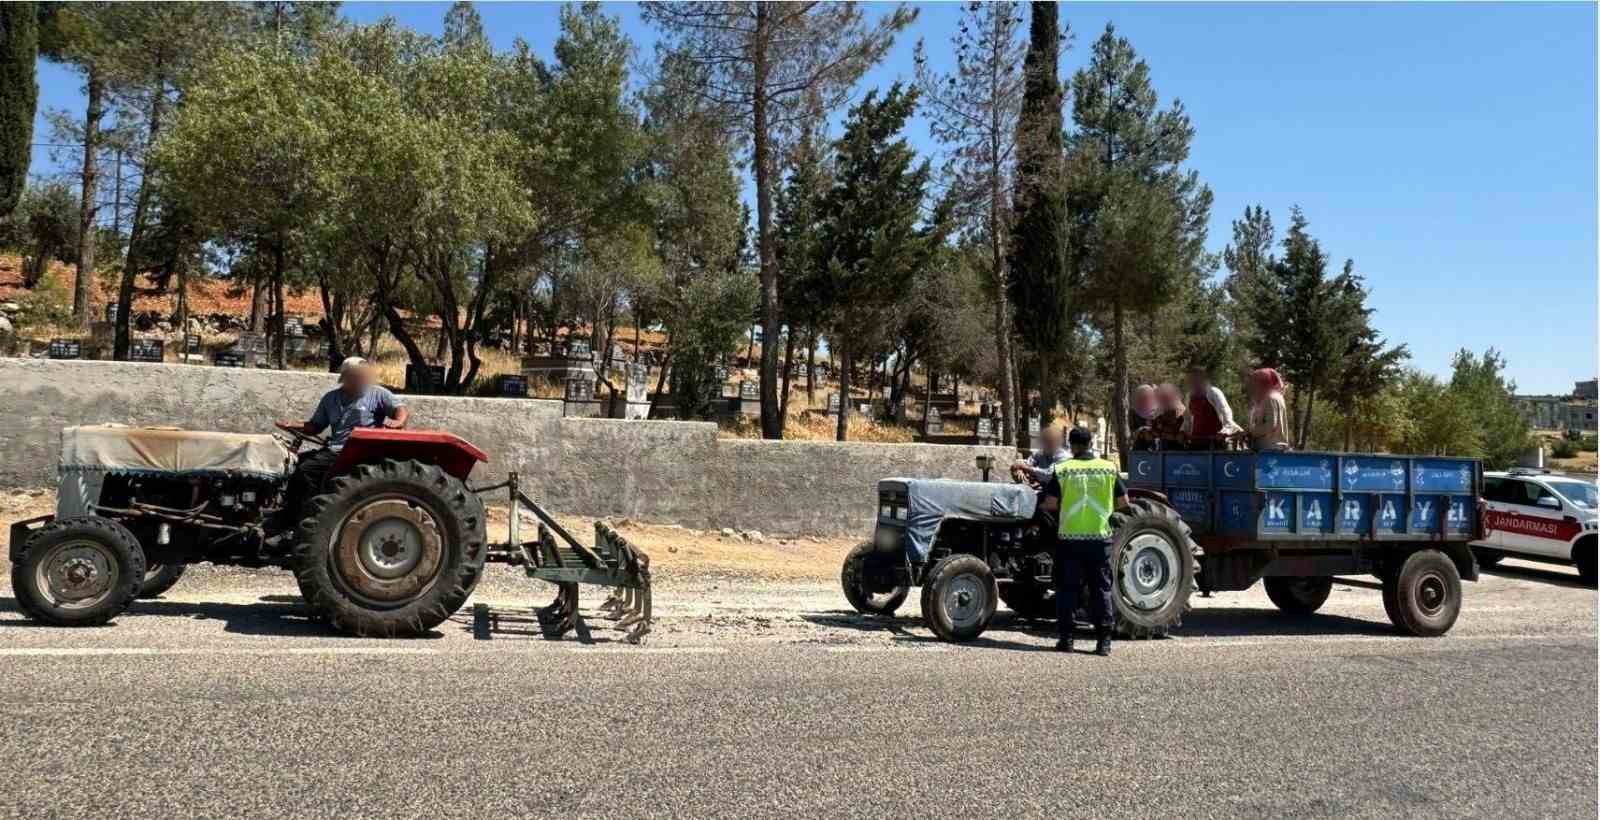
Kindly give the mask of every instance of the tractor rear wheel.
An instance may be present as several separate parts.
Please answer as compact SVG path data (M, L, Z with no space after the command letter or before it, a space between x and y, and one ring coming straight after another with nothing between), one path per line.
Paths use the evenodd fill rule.
M863 614L885 616L892 616L907 597L910 588L903 586L895 586L883 591L874 591L866 575L865 566L867 557L873 550L872 542L863 542L852 549L845 559L841 572L841 585L847 600L855 610Z
M1126 512L1114 513L1111 521L1113 528L1112 564L1113 570L1113 600L1117 633L1126 638L1147 638L1163 636L1181 623L1182 616L1188 611L1199 568L1200 548L1176 510L1164 504L1141 499L1133 502Z
M365 637L409 637L422 635L445 621L463 605L480 579L487 555L484 508L479 497L437 466L419 462L390 460L362 466L329 482L329 492L311 499L299 527L295 575L312 613L341 631Z
M174 586L179 580L186 570L186 565L179 563L149 564L146 568L137 597L141 599L149 599L159 597Z
M1269 577L1262 580L1268 599L1283 612L1287 614L1303 616L1312 614L1325 604L1331 593L1333 579L1329 577Z
M33 619L57 626L88 626L105 624L126 609L137 595L145 570L145 555L135 535L115 520L92 516L54 520L33 533L12 567L11 582L19 608Z

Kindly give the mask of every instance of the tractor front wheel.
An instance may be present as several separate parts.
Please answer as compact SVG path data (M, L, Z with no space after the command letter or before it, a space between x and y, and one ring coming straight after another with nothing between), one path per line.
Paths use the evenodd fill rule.
M58 626L89 626L107 623L130 606L140 588L145 569L145 555L136 537L117 521L93 516L54 520L33 533L12 567L12 586L19 608L33 619Z
M852 549L846 558L841 571L841 583L846 599L858 613L881 616L892 616L907 597L910 588L903 586L892 586L887 589L875 590L866 570L867 558L874 549L872 542L863 542Z
M930 569L924 581L923 614L928 627L941 639L952 642L964 642L978 637L986 629L996 612L998 601L998 584L989 565L979 557L967 554L955 554L943 558Z
M299 526L295 574L312 613L341 631L365 637L410 637L422 635L445 621L464 604L479 580L487 556L484 507L479 497L437 466L418 462L390 460L360 467L329 482L329 492L312 499Z

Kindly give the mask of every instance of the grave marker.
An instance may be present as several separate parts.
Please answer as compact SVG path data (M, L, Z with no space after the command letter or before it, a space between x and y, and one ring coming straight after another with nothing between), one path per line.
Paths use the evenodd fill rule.
M426 394L442 392L445 383L446 369L443 365L426 365L419 368L414 364L408 363L406 368L405 391Z
M164 340L141 338L131 340L128 353L129 362L161 363L164 359Z

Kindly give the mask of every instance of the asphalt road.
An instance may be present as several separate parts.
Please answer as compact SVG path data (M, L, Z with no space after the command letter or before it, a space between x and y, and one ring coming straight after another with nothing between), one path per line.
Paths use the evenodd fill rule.
M164 600L143 602L108 628L45 629L24 622L0 585L0 815L20 817L362 817L545 816L890 817L913 816L1236 817L1372 816L1594 817L1597 781L1595 592L1576 585L1569 570L1514 564L1467 588L1467 608L1451 635L1431 640L1396 637L1383 622L1378 593L1361 582L1340 583L1323 615L1297 623L1275 614L1258 590L1200 600L1179 638L1119 645L1111 659L1048 652L1048 632L1005 622L976 644L954 647L934 642L910 615L885 624L845 613L837 593L821 584L738 588L718 579L688 579L660 590L661 626L641 648L620 644L598 622L585 640L549 641L515 634L474 642L464 621L450 623L430 640L383 642L338 638L305 619L285 578L254 573L196 572ZM507 577L482 590L484 598L509 605L522 589Z

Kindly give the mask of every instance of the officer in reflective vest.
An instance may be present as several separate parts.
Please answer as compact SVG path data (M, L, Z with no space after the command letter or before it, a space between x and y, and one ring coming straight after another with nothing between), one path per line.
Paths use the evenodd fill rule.
M1110 654L1113 616L1111 593L1113 580L1111 561L1112 539L1111 512L1127 508L1126 490L1113 463L1096 458L1091 448L1092 436L1086 428L1074 427L1067 436L1073 457L1056 465L1053 479L1045 486L1042 502L1045 510L1058 512L1059 526L1054 552L1053 575L1056 595L1059 638L1056 649L1069 652L1073 649L1074 613L1083 579L1087 578L1091 586L1087 608L1097 636L1095 653L1104 656Z

